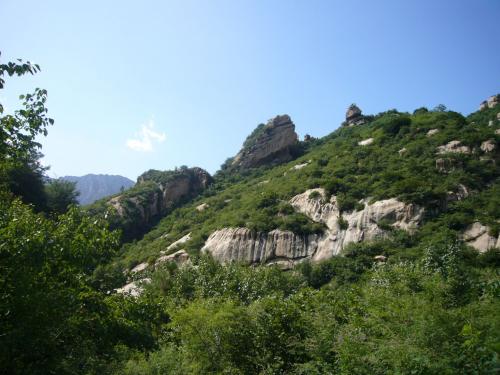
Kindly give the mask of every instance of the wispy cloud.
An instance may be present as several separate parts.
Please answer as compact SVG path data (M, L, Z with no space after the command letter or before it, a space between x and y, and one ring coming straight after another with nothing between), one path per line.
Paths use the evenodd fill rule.
M135 151L144 152L152 152L153 150L154 143L161 143L165 141L166 137L165 133L156 132L154 129L155 125L153 120L151 120L147 123L141 125L141 130L135 134L135 138L126 140L126 146L131 149Z

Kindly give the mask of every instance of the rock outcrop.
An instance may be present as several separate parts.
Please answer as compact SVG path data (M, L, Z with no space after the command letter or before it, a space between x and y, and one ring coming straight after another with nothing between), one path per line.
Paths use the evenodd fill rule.
M468 154L471 152L470 148L467 146L462 145L460 141L456 140L454 140L449 142L445 145L439 146L437 148L437 154L455 153L459 153Z
M480 105L479 110L483 110L489 108L494 108L500 101L500 94L498 94L496 95L490 96L487 100L483 101Z
M346 124L347 126L360 125L365 123L365 119L360 108L355 104L354 103L349 106L349 107L346 112Z
M480 252L484 252L490 249L495 247L500 248L500 235L497 239L489 234L490 227L483 225L479 222L475 222L468 227L463 234L463 240L468 244Z
M293 160L292 148L298 141L298 137L295 131L295 126L288 115L281 115L269 120L267 124L259 127L247 138L243 147L233 160L230 166L238 168L251 168L260 166L266 164L277 164Z
M120 288L115 289L116 293L121 294L128 296L137 297L143 292L145 283L146 284L150 284L151 280L150 278L145 278L143 279L131 282Z
M358 142L358 145L362 146L366 146L372 144L374 140L373 138L369 138Z
M177 264L177 266L181 266L185 264L190 262L190 258L188 253L184 250L179 250L172 254L166 255L164 255L158 258L155 263L155 267L157 267L162 264L169 262L173 262Z
M295 210L304 214L314 221L324 223L327 228L323 234L299 235L289 231L275 230L268 233L255 233L246 228L225 228L212 233L203 247L202 252L208 252L217 260L224 263L235 261L243 262L248 264L261 263L270 264L277 263L285 266L309 259L316 261L327 259L338 254L349 243L356 242L369 241L385 236L387 232L381 228L382 224L405 230L412 231L418 226L422 219L423 209L413 205L407 205L395 199L382 200L369 205L367 200L360 201L364 206L363 210L340 213L335 196L331 197L330 201L325 203L326 194L323 189L311 189L294 197L289 201ZM314 192L320 193L310 195Z
M496 144L494 140L490 139L491 140L487 140L481 143L480 149L484 152L487 153L493 152L496 148Z
M108 201L108 205L114 208L118 217L112 228L119 228L123 230L124 239L129 240L137 238L180 203L195 197L210 185L212 178L209 173L202 169L196 168L181 168L180 170L163 172L157 171L149 171L140 176L135 187L124 194L116 196Z

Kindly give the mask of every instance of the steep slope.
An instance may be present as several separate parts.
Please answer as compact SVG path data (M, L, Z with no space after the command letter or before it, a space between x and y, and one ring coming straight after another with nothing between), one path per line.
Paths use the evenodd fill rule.
M131 187L135 184L133 181L125 177L117 175L89 174L82 176L65 176L60 178L72 182L76 182L76 188L79 193L78 202L82 205L86 205L91 204L100 199L118 193Z
M191 203L174 210L137 244L128 247L124 258L126 267L182 249L194 255L202 249L222 261L243 261L249 263L282 263L286 265L307 259L320 260L341 253L347 245L395 236L402 232L422 240L433 236L440 231L452 231L482 252L496 244L500 225L499 166L500 121L498 117L499 106L492 106L466 117L452 111L418 109L412 114L392 110L373 116L363 116L366 123L340 128L327 137L300 144L304 151L300 157L289 163L272 167L264 166L220 173L211 189ZM179 248L167 250L169 245L190 232L190 239Z
M175 207L197 196L211 184L212 178L209 173L198 167L191 168L183 167L172 171L165 171L149 170L138 177L137 184L132 188L121 194L101 200L88 208L93 215L103 214L108 216L113 228L122 230L122 237L125 242L138 238Z

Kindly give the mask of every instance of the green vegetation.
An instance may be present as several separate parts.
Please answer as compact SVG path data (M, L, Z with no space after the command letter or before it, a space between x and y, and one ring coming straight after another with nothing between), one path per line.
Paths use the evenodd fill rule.
M77 205L78 203L77 198L79 194L76 190L76 182L72 182L58 179L59 180L52 180L47 184L45 186L45 192L47 199L47 206L49 211L60 214L65 213L70 205Z
M140 209L153 203L164 185L192 177L193 171L183 167L173 172L148 171L140 177L137 186L121 195L120 203L129 216L116 219L104 200L86 210L69 206L75 196L71 185L43 185L43 169L39 165L40 145L33 140L53 121L45 117L45 90L22 97L23 108L12 115L0 116L0 373L12 374L486 374L499 372L500 251L495 248L480 254L460 240L463 229L477 220L490 228L490 234L498 237L500 216L499 150L481 151L481 142L491 139L499 145L497 109L489 109L464 117L441 106L432 111L420 108L412 114L390 111L366 118L366 125L341 128L325 138L301 144L302 157L280 167L218 172L213 184L190 202L199 190L157 216L167 215L142 240L120 244L120 233L109 230L110 225L127 230L145 221ZM275 267L234 264L222 265L198 253L210 232L225 227L244 227L263 232L278 228L304 234L320 233L324 227L295 212L288 201L295 195L319 186L336 198L342 214L362 209L367 199L375 200L395 197L427 208L424 224L412 234L391 227L390 217L377 223L389 233L384 239L347 245L340 256L315 264L304 262L286 273ZM191 255L191 262L180 267L173 263L164 263L153 270L152 264L166 247L190 231L192 239L184 245ZM125 284L128 279L150 278L139 297L125 297L112 290ZM0 64L0 88L4 87L4 75L35 73L39 67L21 63ZM456 139L472 149L472 153L436 155L436 148ZM124 271L145 260L150 266L133 276ZM449 171L436 169L436 158L449 158ZM373 143L362 147L357 142L373 137ZM310 160L310 164L296 171L293 166ZM458 199L464 185L471 195ZM314 191L308 198L325 199ZM431 136L426 135L431 128L440 130ZM205 202L203 211L195 208Z

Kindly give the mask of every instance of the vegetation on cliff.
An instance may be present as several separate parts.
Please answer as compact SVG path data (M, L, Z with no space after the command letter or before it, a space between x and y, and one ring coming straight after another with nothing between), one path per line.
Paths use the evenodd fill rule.
M147 171L134 188L114 198L115 210L136 225L165 217L140 240L120 244L118 231L109 231L109 223L122 229L126 240L141 235L130 231L126 221L115 221L108 199L85 210L58 203L48 210L39 158L41 149L34 136L45 134L51 120L46 117L45 91L39 90L22 98L24 107L13 115L0 116L0 372L11 374L375 374L480 374L498 372L500 325L497 317L500 307L499 250L492 248L480 253L464 242L463 230L476 221L488 226L490 235L498 237L500 214L498 105L466 117L440 107L432 111L420 109L411 114L393 110L365 118L367 124L341 128L325 138L304 143L303 155L287 164L221 172L213 181L199 169L182 168L169 172ZM304 234L321 232L325 227L294 211L288 202L292 196L320 186L337 197L341 213L360 209L359 200L394 198L426 208L424 224L414 233L397 230L382 222L389 235L377 241L351 244L343 248L342 255L316 264L305 262L287 273L275 267L220 264L198 252L211 231L229 226L241 226L264 232L278 228ZM180 266L171 261L152 266L160 255L177 250L167 248L189 232L188 241L182 244L191 254L191 260ZM0 64L0 89L4 83L3 76L37 72L39 67L22 63ZM114 292L128 280L143 280L142 293L135 298ZM143 261L150 262L133 274L130 268ZM177 199L161 200L166 191ZM180 180L186 188L178 191ZM34 181L25 186L20 181Z

